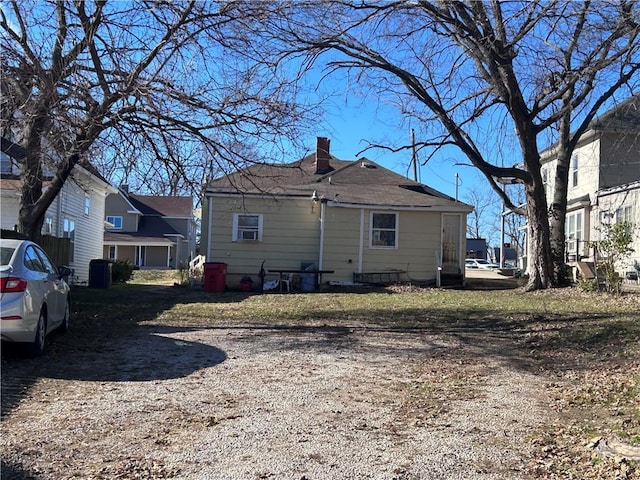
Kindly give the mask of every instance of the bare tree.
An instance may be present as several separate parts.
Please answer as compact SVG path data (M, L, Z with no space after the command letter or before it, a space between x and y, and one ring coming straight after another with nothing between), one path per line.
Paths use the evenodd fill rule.
M20 163L22 184L19 229L32 239L38 237L46 211L75 166L97 153L105 160L103 166L109 177L126 181L127 175L149 184L150 188L175 192L190 188L198 191L213 167L226 168L249 161L237 147L269 142L284 135L293 139L303 116L294 103L296 84L283 82L279 70L253 61L243 46L252 32L244 31L228 2L156 1L7 0L0 9L0 47L2 51L2 106L0 132L26 149L26 158ZM49 187L43 190L43 177L48 173L53 176Z
M483 189L477 184L468 189L463 199L465 202L474 207L473 211L467 218L467 236L474 238L487 238L489 245L496 243L500 229L495 220L500 217L500 201L493 191L489 189Z
M623 0L599 1L548 0L544 1L391 1L302 0L290 2L261 3L249 2L234 5L249 28L270 47L265 58L298 58L303 71L324 63L326 76L340 69L360 88L364 86L396 103L402 113L416 117L422 124L422 147L435 149L454 145L478 169L509 208L527 215L529 226L529 289L547 288L558 284L563 258L564 223L569 160L577 142L597 113L617 99L637 91L640 41L639 3ZM560 156L550 217L541 174L540 149L555 143ZM515 135L518 151L511 164L495 162L495 153L501 142L486 140ZM510 180L524 184L527 204L521 210L502 190L496 179Z

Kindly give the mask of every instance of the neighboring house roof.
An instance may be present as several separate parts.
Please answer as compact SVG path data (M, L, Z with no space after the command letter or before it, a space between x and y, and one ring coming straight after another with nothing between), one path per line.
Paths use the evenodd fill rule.
M331 202L335 205L404 208L432 208L465 210L472 211L471 207L425 185L408 179L365 158L354 161L344 161L329 155L326 159L329 167L323 169L324 173L317 173L319 151L290 164L256 164L239 171L214 180L208 184L207 192L211 194L254 195L266 195L309 198L313 195L320 200ZM321 137L317 140L325 140L328 152L328 140Z
M192 218L193 201L192 197L184 196L154 196L148 195L126 194L126 196L132 206L144 215L152 215L169 217Z
M146 243L163 243L172 244L170 237L180 237L184 238L184 234L178 231L163 218L190 218L192 210L192 198L184 196L156 196L131 194L120 190L119 194L126 200L133 209L130 213L135 213L141 215L136 232L105 231L104 238L105 243L133 243L137 244Z
M75 165L71 173L72 177L76 177L81 174L87 175L95 182L110 192L115 192L115 190L106 178L102 176L98 170L86 159L83 159ZM1 137L0 146L0 150L15 160L21 160L26 156L26 152L24 148L4 137ZM0 188L10 190L20 190L22 183L20 179L20 175L16 173L5 173L0 180ZM43 187L48 187L53 179L53 175L43 175Z
M627 99L601 116L594 119L590 124L590 129L599 130L631 130L635 131L640 130L640 93Z
M586 130L581 137L580 140L585 142L592 141L593 137L598 132L615 132L620 133L625 132L640 133L640 94L637 94L620 103L606 112L602 115L593 119ZM542 163L547 163L557 159L557 154L558 142L540 152Z

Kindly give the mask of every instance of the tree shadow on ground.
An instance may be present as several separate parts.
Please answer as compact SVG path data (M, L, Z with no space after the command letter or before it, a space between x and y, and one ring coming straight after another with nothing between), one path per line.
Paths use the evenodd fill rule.
M1 417L10 413L39 378L50 378L89 381L148 381L184 377L200 369L218 365L226 360L226 353L213 346L171 338L171 334L190 329L186 328L162 329L162 334L152 327L140 326L140 322L153 320L164 311L179 303L202 300L202 295L191 295L183 290L170 287L137 287L133 288L118 288L101 290L87 289L72 292L72 318L70 331L63 335L54 333L47 337L47 344L43 357L29 359L21 345L2 344Z

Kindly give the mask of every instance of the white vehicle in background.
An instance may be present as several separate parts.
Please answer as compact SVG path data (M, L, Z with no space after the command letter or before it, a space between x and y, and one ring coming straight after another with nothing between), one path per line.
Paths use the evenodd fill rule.
M497 264L493 263L483 259L477 259L467 258L465 261L465 267L469 269L497 269L501 267Z
M49 333L57 329L64 332L68 329L70 316L70 288L64 278L71 274L69 267L55 267L51 260L37 244L27 240L0 239L0 279L1 283L0 298L0 334L2 342L21 343L26 344L34 357L43 353L46 337Z

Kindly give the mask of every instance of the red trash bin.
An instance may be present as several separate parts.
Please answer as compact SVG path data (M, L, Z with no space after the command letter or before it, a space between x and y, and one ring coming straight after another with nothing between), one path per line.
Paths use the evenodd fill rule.
M204 290L207 292L220 293L225 291L226 287L226 280L227 264L219 262L205 262L204 267Z

